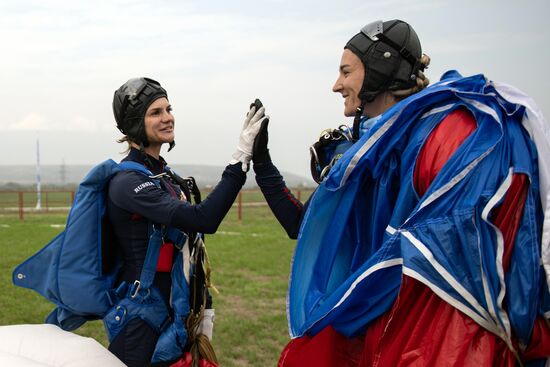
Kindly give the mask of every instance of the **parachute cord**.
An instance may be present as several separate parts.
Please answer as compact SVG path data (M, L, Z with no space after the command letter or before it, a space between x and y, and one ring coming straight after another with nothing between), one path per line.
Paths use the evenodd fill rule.
M188 333L188 338L190 345L191 343L190 351L192 358L192 367L199 367L199 363L200 359L205 359L211 362L218 364L217 356L207 336L197 333L199 327L203 319L204 315L203 316L204 307L201 307L200 311L197 315L191 310L186 322L186 326Z
M203 266L205 277L205 284L207 288L212 289L216 294L220 294L218 290L214 285L211 280L211 266L209 261L209 257L206 248L207 247L203 244L204 262Z
M201 323L204 317L204 311L206 304L206 288L203 288L203 294L201 298L196 295L197 288L193 292L190 312L186 321L186 327L188 334L188 340L191 346L190 351L192 358L192 367L199 367L199 363L200 359L205 359L217 364L217 357L208 337L202 333L198 333ZM197 259L200 264L195 263L195 266L201 266L204 276L205 287L213 289L216 293L220 293L212 284L210 279L211 269L205 244L199 237L195 248ZM196 307L193 306L199 297L202 301L199 310L195 312Z
M524 364L521 359L518 352L514 349L512 349L512 353L513 353L516 360L517 364L518 367L524 367Z

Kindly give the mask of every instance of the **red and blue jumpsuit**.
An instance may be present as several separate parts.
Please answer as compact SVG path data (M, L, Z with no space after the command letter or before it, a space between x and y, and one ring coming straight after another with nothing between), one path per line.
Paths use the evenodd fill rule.
M283 367L306 366L326 367L333 366L376 366L383 367L406 366L514 366L519 358L522 362L543 358L550 355L550 328L545 319L537 319L529 344L522 355L517 356L507 347L506 343L440 298L421 282L404 275L399 294L391 308L366 327L364 335L349 339L329 326L314 336L305 336L290 341L281 354L279 365ZM417 158L414 175L414 187L421 198L443 166L456 150L477 127L476 120L464 107L448 114L428 137ZM271 162L255 166L256 179L273 212L290 237L296 239L307 203L303 205L291 194L275 166ZM492 218L503 234L505 246L503 265L506 272L509 265L515 237L522 214L529 182L524 174L515 174L510 188L504 200Z

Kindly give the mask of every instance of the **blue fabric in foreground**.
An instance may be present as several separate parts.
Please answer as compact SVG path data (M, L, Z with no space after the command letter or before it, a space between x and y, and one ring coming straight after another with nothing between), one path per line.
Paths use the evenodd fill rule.
M102 224L105 213L106 188L111 178L120 170L133 170L152 177L152 173L139 163L131 161L117 163L112 160L107 160L93 168L81 183L76 193L74 203L69 213L65 230L57 236L40 251L15 268L13 275L13 281L15 285L34 290L57 306L47 318L46 323L56 324L65 330L75 330L87 321L102 318L111 326L119 322L127 322L123 318L139 317L151 324L160 334L153 357L152 362L171 361L181 356L187 341L187 334L184 322L189 312L189 285L184 275L183 252L190 250L184 244L188 236L175 228L152 228L146 260L140 278L140 287L145 306L138 302L125 297L128 292L121 292L113 289L116 275L120 268L120 264L105 274L102 267ZM159 248L163 239L172 243L179 249L171 274L172 279L171 300L172 316L170 320L167 308L157 289L151 289L155 274ZM112 306L122 298L126 302L123 314L118 315ZM147 306L147 302L151 303L151 310ZM134 285L123 284L127 288ZM116 331L116 327L107 331ZM153 298L158 302L152 303ZM108 320L107 316L114 316Z
M111 273L103 274L101 249L102 237L102 219L105 212L105 188L111 177L124 168L148 174L152 174L143 166L134 162L117 163L112 160L107 160L92 169L80 184L76 193L74 202L69 213L65 229L41 250L17 267L13 273L13 281L15 285L32 289L59 306L47 317L47 322L56 324L67 330L74 330L90 319L97 319L107 311L111 304L108 290L112 288L118 267L113 268Z

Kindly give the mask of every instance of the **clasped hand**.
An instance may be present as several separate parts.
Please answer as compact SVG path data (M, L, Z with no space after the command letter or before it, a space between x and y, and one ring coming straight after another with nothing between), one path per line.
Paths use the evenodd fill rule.
M254 142L262 126L269 120L269 116L265 116L265 109L257 99L256 102L252 104L248 113L247 114L241 131L237 148L235 152L232 156L231 164L235 164L241 162L243 171L247 172L249 168L249 164L252 159Z

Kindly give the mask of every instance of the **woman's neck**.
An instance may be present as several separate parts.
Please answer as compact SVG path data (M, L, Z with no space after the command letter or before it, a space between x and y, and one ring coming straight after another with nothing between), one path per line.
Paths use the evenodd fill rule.
M144 148L145 153L149 155L158 160L159 160L160 155L161 145L152 145L150 144L149 146L145 147ZM133 143L130 143L133 148L140 149L140 147L138 144L131 142Z
M374 101L366 104L364 110L363 114L371 118L380 115L387 110L397 103L397 101L393 95L388 92L382 92L375 97Z

